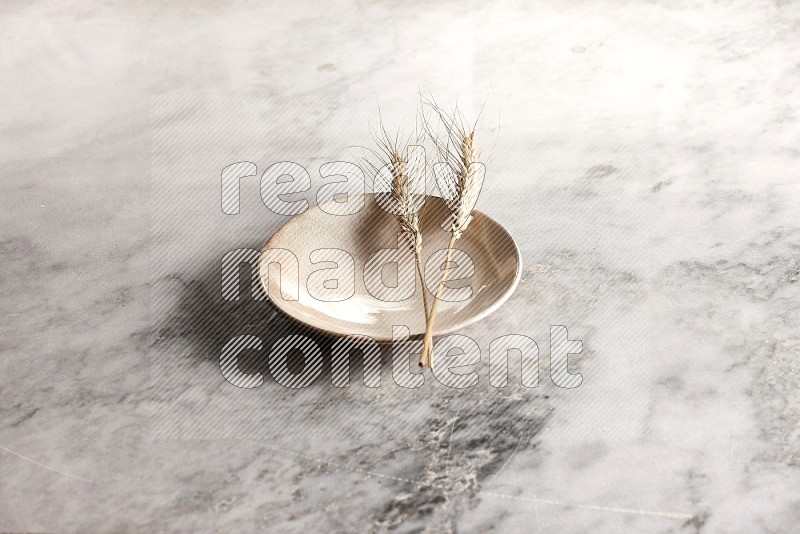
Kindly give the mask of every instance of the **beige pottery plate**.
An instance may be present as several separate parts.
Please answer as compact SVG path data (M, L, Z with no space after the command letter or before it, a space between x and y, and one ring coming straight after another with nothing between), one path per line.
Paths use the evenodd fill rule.
M288 220L265 244L259 267L261 282L274 304L289 316L307 325L333 335L365 335L380 341L391 341L393 325L408 327L412 336L425 333L421 286L418 276L413 277L415 287L410 297L397 301L393 300L406 296L401 290L375 290L375 270L365 278L365 266L371 256L382 249L397 249L383 257L401 260L407 269L391 265L380 270L380 278L387 287L398 285L398 271L407 273L405 280L410 282L414 257L406 247L398 247L398 226L394 218L376 203L374 194L364 196L364 208L353 215L335 215L335 201L328 201ZM453 258L459 269L453 268L447 296L440 304L433 334L440 335L455 331L488 316L506 301L518 284L521 272L521 257L516 243L503 227L483 213L475 210L472 221L455 247L470 257L475 272L467 279L469 262L459 253ZM440 227L447 216L446 206L439 197L429 197L421 212L424 263L438 250L438 255L425 270L429 288L435 288L451 234ZM277 266L274 260L286 252L275 253L276 248L290 251L297 259L298 278L292 283L292 267ZM321 249L337 249L346 252L353 260L351 268L349 260L332 263L318 263L319 257L330 258L332 254L323 251L312 257L312 253ZM327 282L320 288L319 280L336 277L339 282ZM330 301L332 288L339 292L332 297L340 300ZM428 290L429 304L434 298ZM342 257L337 251L333 256Z

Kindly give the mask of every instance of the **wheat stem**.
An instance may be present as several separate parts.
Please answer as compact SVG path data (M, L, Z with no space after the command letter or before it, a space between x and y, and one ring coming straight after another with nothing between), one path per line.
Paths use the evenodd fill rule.
M433 326L438 312L438 308L441 297L441 293L448 278L452 253L458 235L454 232L451 237L447 250L444 268L434 296L434 301L427 318L426 327L426 331L423 343L423 350L420 361L420 365L424 366L429 362L430 368L434 370L434 364L432 346Z
M417 273L420 278L422 289L423 306L424 308L426 319L426 326L427 324L428 304L427 289L424 283L424 273L421 262L421 258L419 254L415 254Z
M421 254L415 254L417 273L421 283L422 296L423 302L424 315L425 319L426 331L427 332L428 323L430 319L428 313L429 308L427 292L427 288L425 284L424 273L422 266L421 259ZM424 368L424 363L420 360L419 366Z

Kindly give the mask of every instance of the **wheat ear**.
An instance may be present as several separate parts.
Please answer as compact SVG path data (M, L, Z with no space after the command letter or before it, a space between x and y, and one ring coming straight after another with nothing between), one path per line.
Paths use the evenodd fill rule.
M389 192L379 192L379 187L373 187L380 204L395 217L402 233L407 237L410 251L414 254L416 272L422 288L423 312L427 329L428 311L428 298L423 276L422 257L423 238L421 230L421 220L420 211L426 199L424 179L422 184L417 183L420 177L417 173L412 173L408 162L404 157L411 143L411 137L403 146L398 135L393 139L388 135L381 120L381 133L372 135L380 151L369 149L380 162L380 167L366 161L376 172L376 181L388 166L390 173L390 181L387 188Z
M424 285L423 271L421 262L423 239L420 224L420 212L421 204L412 187L412 180L408 173L408 167L407 163L396 150L391 150L391 169L392 175L391 192L394 202L398 209L395 217L401 229L410 239L409 245L414 255L417 273L422 286L423 308L427 329L427 320L428 306L427 291Z
M445 264L427 320L427 324L420 361L420 367L429 364L432 370L434 366L432 350L433 330L443 288L448 279L452 254L456 242L463 234L472 219L472 212L477 202L482 183L479 179L479 171L478 152L475 141L475 130L474 125L469 131L465 128L463 119L457 109L448 115L431 100L423 100L439 117L447 132L446 140L439 139L426 121L426 130L445 161L450 171L449 176L444 178L451 181L444 186L451 197L444 202L449 209L451 236L447 250Z

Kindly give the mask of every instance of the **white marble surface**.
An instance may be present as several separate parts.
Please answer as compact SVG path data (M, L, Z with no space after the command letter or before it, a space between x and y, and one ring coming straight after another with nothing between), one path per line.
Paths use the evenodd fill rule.
M790 2L417 2L400 8L366 2L178 4L129 7L108 2L9 2L0 7L0 141L0 255L4 269L0 278L0 531L63 532L333 531L526 532L792 532L800 522L800 351L799 94L800 5ZM269 381L256 390L238 390L224 381L217 366L221 344L244 332L273 337L292 329L264 303L225 303L219 295L220 255L233 248L257 246L284 221L259 205L257 180L243 184L241 216L225 218L219 210L219 172L228 163L249 160L262 171L276 160L294 160L316 174L319 164L347 156L347 145L364 144L379 101L388 123L413 117L418 89L475 113L486 102L481 128L493 191L481 207L518 238L525 268L519 289L501 311L463 332L479 342L484 356L476 389L448 390L430 379L418 391L399 388L384 374L385 387L334 389L325 376L308 389L292 392ZM544 359L539 389L488 387L487 344L506 333L527 334L538 342ZM579 389L560 390L546 378L549 325L564 324L585 349L574 361L584 380Z

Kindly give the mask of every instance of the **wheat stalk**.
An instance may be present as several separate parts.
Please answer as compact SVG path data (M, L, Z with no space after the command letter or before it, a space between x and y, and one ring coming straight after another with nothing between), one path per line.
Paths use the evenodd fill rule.
M444 126L447 133L445 140L441 139L423 116L425 129L445 163L448 172L439 183L445 202L450 211L446 228L452 233L446 253L445 265L435 292L433 303L427 318L425 335L419 364L423 367L427 364L434 369L432 349L433 330L443 288L448 279L453 249L457 240L463 235L472 219L472 213L479 197L483 180L482 165L478 160L479 156L475 140L475 124L470 128L466 127L463 117L455 107L451 114L446 112L433 100L423 98L423 104L432 109Z
M421 284L424 316L427 329L428 311L428 298L423 276L422 257L423 240L420 211L426 199L426 189L423 176L420 184L420 173L410 169L410 162L403 156L408 153L414 136L408 138L405 143L401 143L399 133L392 139L383 126L382 118L380 134L373 132L373 138L379 150L367 149L380 161L378 166L368 160L364 160L375 171L375 181L381 180L387 168L389 172L389 179L383 192L377 183L373 188L378 203L395 217L402 233L407 238L409 249L414 255L416 271ZM419 134L415 140L420 141Z
M404 234L410 238L409 245L414 255L417 272L422 287L423 307L427 327L427 316L428 306L427 291L424 285L423 271L421 262L423 238L420 225L420 216L419 212L425 197L415 194L412 185L412 179L408 172L408 162L402 158L397 150L391 149L391 171L392 175L391 190L392 199L397 209L395 214L395 218Z

